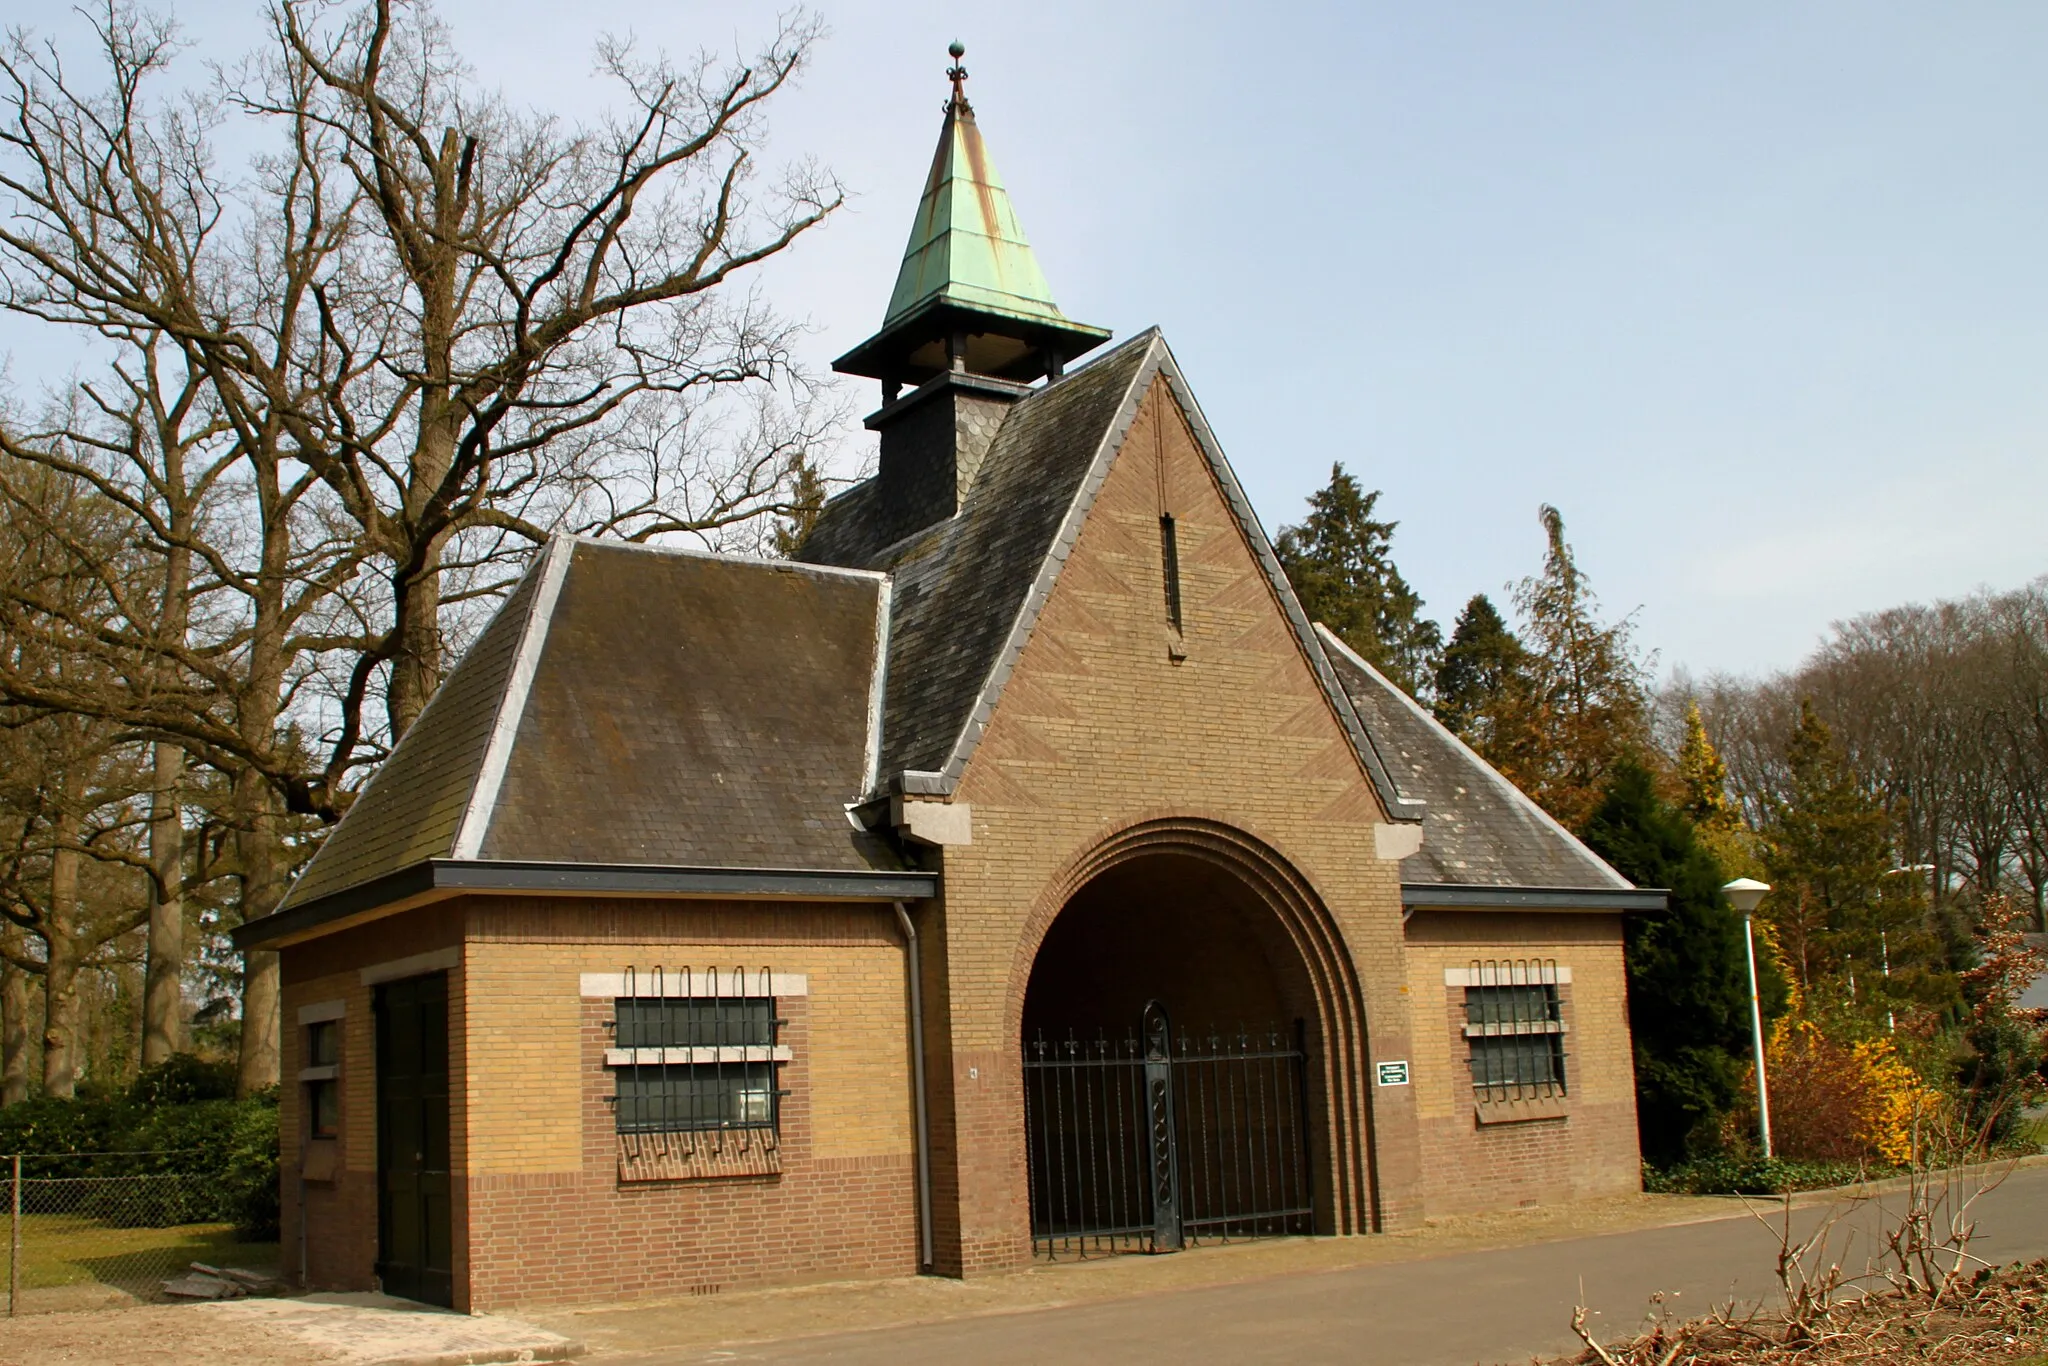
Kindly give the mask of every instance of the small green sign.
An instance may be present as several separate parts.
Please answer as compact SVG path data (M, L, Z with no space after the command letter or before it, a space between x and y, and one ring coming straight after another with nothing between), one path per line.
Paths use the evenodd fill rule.
M1377 1064L1378 1085L1383 1086L1404 1086L1409 1084L1409 1064L1405 1059L1396 1061L1383 1061Z

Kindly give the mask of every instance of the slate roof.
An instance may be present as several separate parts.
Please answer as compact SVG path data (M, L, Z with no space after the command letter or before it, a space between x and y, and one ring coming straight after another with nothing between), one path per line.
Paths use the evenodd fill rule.
M1403 884L1625 891L1633 886L1398 687L1319 623L1316 628L1341 681L1404 796L1424 801L1422 848L1402 863Z
M868 872L903 867L886 843L855 827L844 808L872 787L889 586L878 574L558 538L522 580L286 896L285 910L429 859Z
M916 876L885 841L856 827L845 809L898 782L906 791L948 793L965 768L1143 397L1156 378L1168 383L1383 801L1398 820L1423 822L1423 849L1403 863L1403 884L1625 891L1630 885L1339 641L1307 623L1248 504L1161 336L1149 331L1010 406L957 516L885 545L871 481L829 502L805 547L806 563L767 562L558 538L516 588L285 899L290 910L425 863L451 868L778 869L804 875Z

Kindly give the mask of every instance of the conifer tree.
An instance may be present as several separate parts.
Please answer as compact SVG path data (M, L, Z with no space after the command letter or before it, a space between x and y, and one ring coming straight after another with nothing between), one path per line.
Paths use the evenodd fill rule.
M1727 770L1706 731L1697 700L1688 702L1684 721L1685 731L1678 753L1678 777L1684 793L1684 812L1697 826L1732 824L1736 819L1734 806L1726 791Z
M1498 768L1517 767L1516 755L1530 746L1528 653L1485 594L1475 594L1461 611L1434 678L1434 710L1437 718Z
M1373 518L1380 491L1366 492L1340 463L1333 465L1330 484L1310 497L1310 514L1301 524L1282 528L1275 550L1306 614L1332 629L1342 640L1412 695L1422 696L1432 676L1441 646L1441 627L1420 614L1424 603L1403 578L1390 557L1391 536L1399 523Z
M1683 813L1694 823L1697 839L1713 856L1727 877L1764 877L1765 871L1757 841L1727 789L1727 768L1708 735L1697 700L1688 702L1684 722L1684 733L1677 754L1676 775Z
M1544 504L1539 513L1548 543L1543 572L1520 581L1514 595L1530 657L1533 751L1502 770L1565 825L1576 829L1588 818L1622 757L1645 748L1647 728L1644 668L1633 646L1628 618L1603 625L1595 597L1565 538L1562 517L1556 508Z
M1737 1099L1750 1044L1747 975L1741 921L1722 895L1722 871L1699 841L1685 813L1658 795L1655 778L1639 761L1627 756L1617 761L1600 802L1584 826L1586 842L1635 885L1669 889L1668 907L1661 912L1628 916L1625 927L1630 1017L1634 1047L1639 1131L1645 1160L1664 1165L1681 1160L1713 1144L1715 1123ZM1762 962L1764 1007L1772 1016L1783 1011L1785 990Z
M1765 870L1774 890L1762 906L1785 961L1812 1010L1851 1005L1868 1017L1900 1004L1947 1005L1956 1002L1956 985L1939 937L1928 926L1916 876L1893 876L1886 809L1859 778L1809 700L1784 750L1788 777L1786 795L1774 801L1763 832Z

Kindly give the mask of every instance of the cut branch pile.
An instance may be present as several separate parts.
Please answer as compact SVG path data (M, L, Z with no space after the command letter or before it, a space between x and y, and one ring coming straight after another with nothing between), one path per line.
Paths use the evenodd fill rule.
M1755 1214L1777 1243L1775 1273L1779 1291L1776 1307L1727 1305L1704 1316L1680 1320L1670 1313L1666 1295L1652 1296L1650 1328L1630 1339L1604 1344L1589 1331L1587 1306L1576 1307L1570 1326L1585 1348L1573 1357L1554 1359L1554 1366L1756 1366L1781 1363L1945 1362L1963 1365L2038 1360L2048 1351L2048 1259L1996 1268L1971 1253L1977 1203L2003 1183L2004 1170L1918 1170L1899 1187L1866 1190L1829 1208L1803 1236L1793 1202L1787 1201L1776 1215ZM1874 1249L1861 1273L1851 1273L1836 1250L1872 1236Z
M1847 1299L1833 1307L1824 1322L1801 1324L1794 1312L1738 1314L1730 1310L1680 1322L1660 1322L1633 1339L1603 1345L1588 1333L1584 1308L1575 1311L1572 1327L1586 1345L1580 1354L1556 1360L1580 1366L1758 1366L1786 1364L1940 1362L1958 1366L2031 1360L2048 1351L2048 1260L1979 1273L1979 1278L1951 1300L1930 1308L1924 1298L1889 1289Z

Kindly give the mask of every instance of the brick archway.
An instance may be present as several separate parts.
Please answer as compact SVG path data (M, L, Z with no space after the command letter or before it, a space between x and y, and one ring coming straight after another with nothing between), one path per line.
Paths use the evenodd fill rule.
M1316 1185L1318 1231L1343 1234L1365 1232L1377 1226L1378 1201L1371 1158L1371 1094L1367 1084L1367 1023L1358 975L1337 923L1310 882L1279 853L1244 830L1199 817L1176 816L1145 820L1117 832L1073 860L1046 889L1026 922L1013 966L1006 1005L1005 1034L1021 1048L1032 974L1060 916L1092 885L1120 870L1135 873L1146 861L1194 862L1230 879L1247 916L1247 927L1268 945L1267 955L1289 998L1308 1005L1310 1033L1315 1042L1310 1078L1319 1174Z

